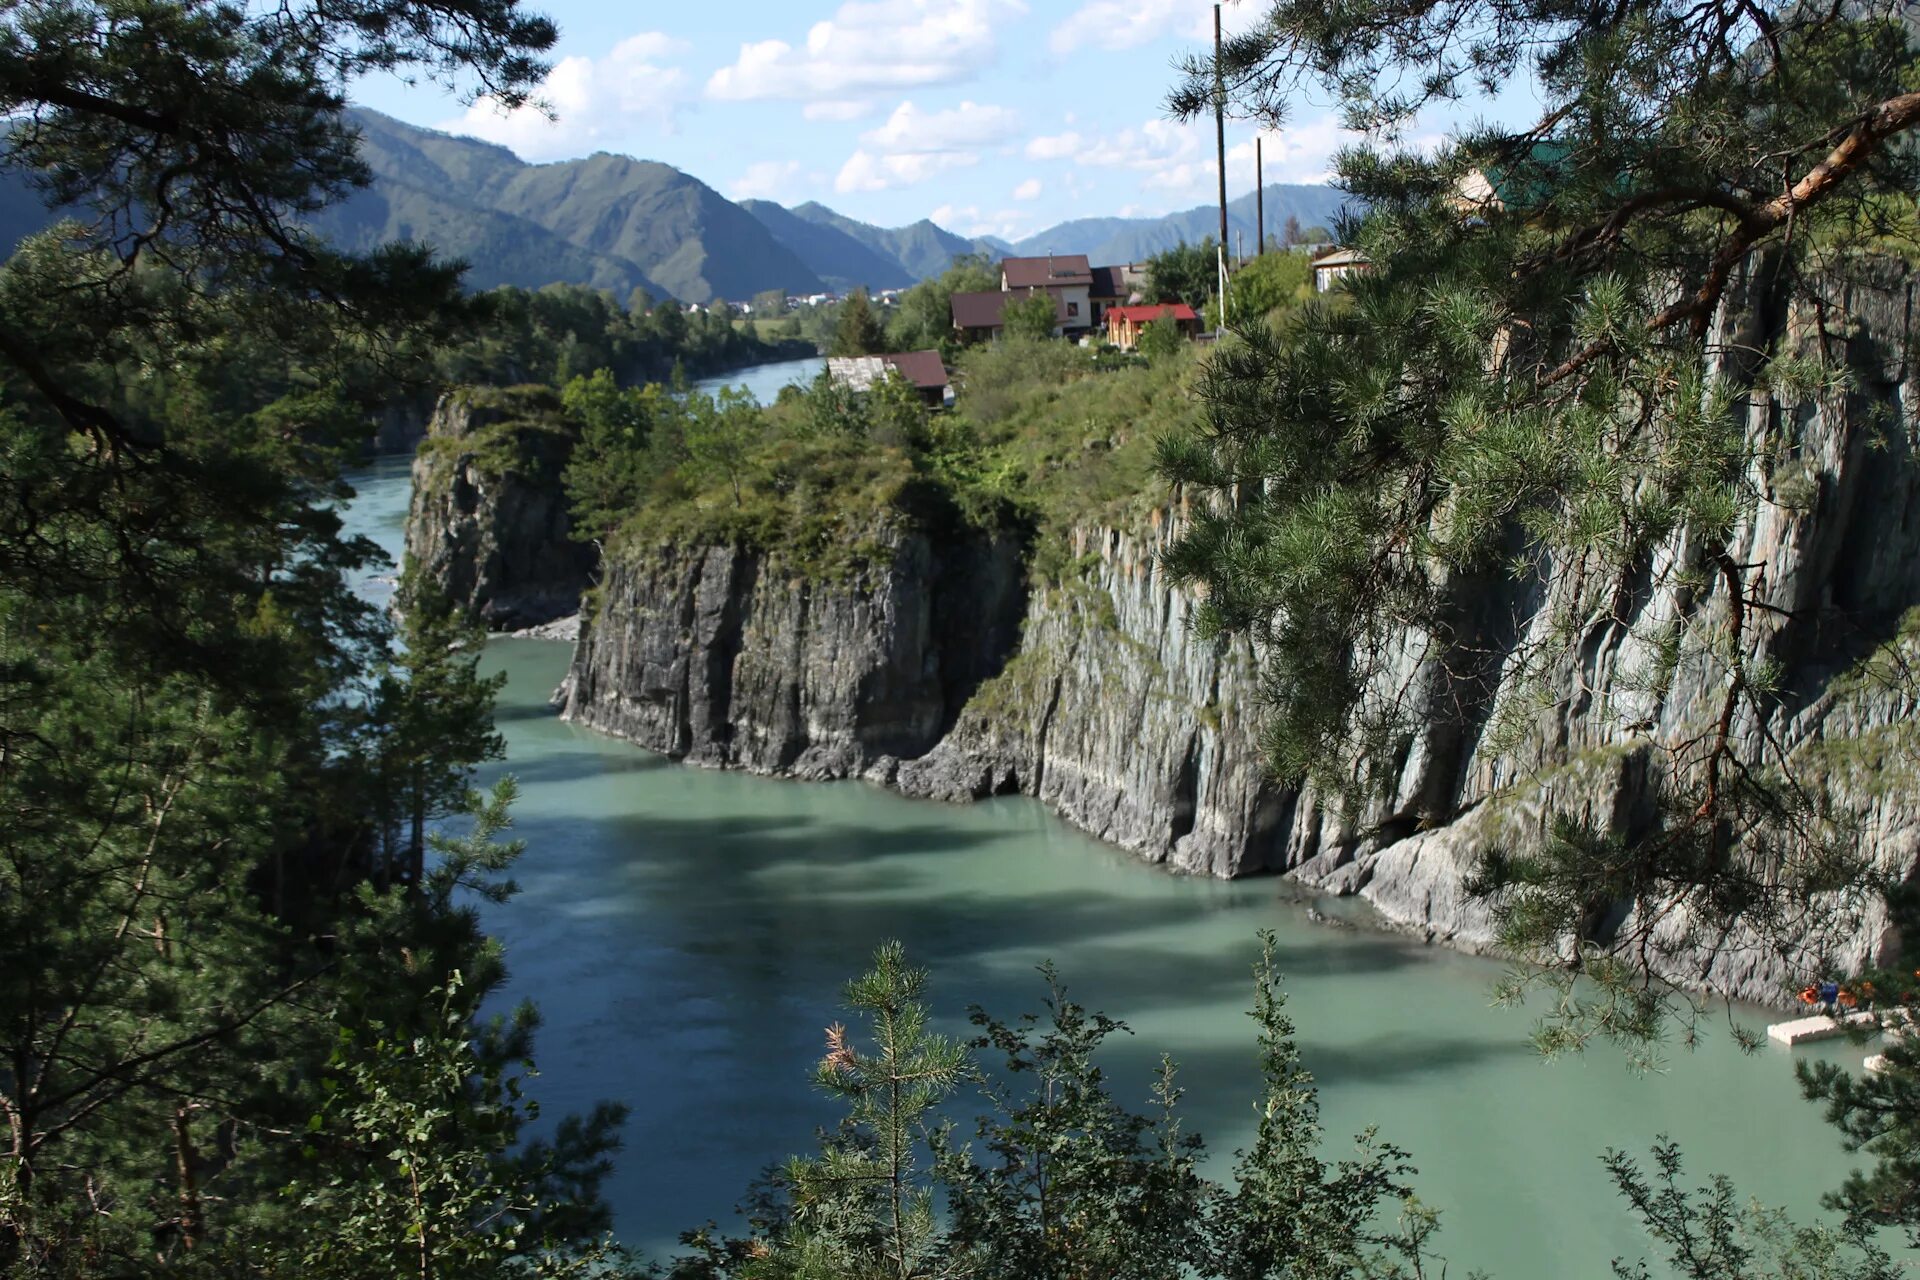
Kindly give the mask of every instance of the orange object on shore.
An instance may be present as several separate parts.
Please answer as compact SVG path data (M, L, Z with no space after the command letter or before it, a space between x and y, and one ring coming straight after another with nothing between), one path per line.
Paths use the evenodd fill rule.
M1846 1007L1851 1008L1858 1004L1858 997L1852 992L1847 990L1843 990L1838 993L1837 999L1838 1003Z
M1799 991L1799 998L1802 1003L1810 1006L1818 1003L1818 993L1816 988L1811 985Z

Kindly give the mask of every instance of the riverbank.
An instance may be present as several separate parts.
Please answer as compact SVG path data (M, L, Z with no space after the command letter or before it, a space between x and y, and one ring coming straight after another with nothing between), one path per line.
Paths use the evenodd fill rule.
M538 1000L543 1016L535 1094L553 1115L610 1097L634 1107L609 1191L622 1239L653 1254L671 1250L677 1232L713 1218L726 1227L748 1182L834 1117L807 1078L844 983L881 939L899 936L934 973L932 996L942 1031L966 1035L965 1004L976 1001L1003 1015L1039 1007L1038 962L1053 959L1081 999L1131 1024L1106 1061L1123 1097L1144 1098L1147 1077L1163 1050L1180 1060L1194 1126L1222 1156L1249 1139L1254 1068L1249 984L1258 928L1276 929L1306 1062L1323 1088L1328 1133L1340 1141L1369 1123L1412 1153L1422 1197L1443 1212L1440 1246L1456 1275L1481 1266L1497 1277L1596 1275L1612 1256L1642 1257L1647 1244L1612 1193L1596 1157L1609 1146L1637 1152L1667 1133L1687 1149L1690 1179L1728 1172L1744 1192L1805 1217L1851 1164L1793 1082L1790 1058L1819 1056L1820 1048L1742 1055L1718 1026L1696 1052L1674 1051L1663 1075L1637 1076L1612 1052L1544 1065L1525 1044L1528 1014L1489 1007L1498 964L1371 930L1325 928L1275 880L1174 877L1071 829L1035 801L1010 796L961 807L927 805L857 782L798 785L733 772L692 769L555 718L546 699L570 660L565 644L496 638L485 663L509 676L497 715L508 753L482 780L512 772L522 784L514 834L528 842L517 899L483 909L487 927L505 942L512 980L504 998ZM406 508L407 469L389 461L362 476L349 525L396 549ZM1842 1062L1860 1053L1825 1045Z

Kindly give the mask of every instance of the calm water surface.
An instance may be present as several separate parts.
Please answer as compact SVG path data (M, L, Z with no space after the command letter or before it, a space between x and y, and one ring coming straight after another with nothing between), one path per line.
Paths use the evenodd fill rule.
M726 386L739 387L751 392L761 404L771 404L782 388L790 384L808 385L825 366L825 358L817 356L752 366L696 381L693 386L710 392Z
M1390 936L1315 926L1269 882L1222 883L1171 877L1076 833L1030 801L1009 798L961 808L909 801L863 784L798 784L688 768L557 720L545 704L570 656L560 643L496 639L486 662L510 677L499 711L510 771L520 780L521 895L486 918L508 948L513 996L536 999L544 1016L535 1091L550 1116L612 1098L633 1108L611 1193L622 1238L649 1251L667 1248L678 1231L713 1218L730 1227L737 1195L765 1164L808 1146L813 1128L834 1116L806 1083L843 983L881 940L898 936L934 974L933 999L949 1030L962 1031L969 1001L1006 1016L1039 1006L1038 962L1055 960L1078 997L1132 1025L1108 1061L1124 1099L1144 1103L1148 1075L1163 1049L1177 1056L1191 1103L1187 1121L1224 1154L1249 1138L1254 1070L1248 980L1259 928L1275 929L1306 1061L1320 1081L1331 1151L1368 1123L1413 1155L1422 1197L1443 1210L1441 1245L1457 1277L1478 1266L1506 1279L1605 1275L1612 1256L1640 1257L1647 1245L1612 1195L1596 1157L1610 1146L1641 1152L1661 1133L1682 1141L1694 1175L1729 1172L1747 1194L1806 1213L1849 1163L1812 1108L1799 1101L1785 1051L1741 1055L1721 1030L1698 1052L1673 1051L1664 1075L1636 1077L1610 1051L1547 1066L1525 1047L1526 1015L1488 1007L1496 965ZM405 512L406 463L388 460L364 472L350 524L392 546Z

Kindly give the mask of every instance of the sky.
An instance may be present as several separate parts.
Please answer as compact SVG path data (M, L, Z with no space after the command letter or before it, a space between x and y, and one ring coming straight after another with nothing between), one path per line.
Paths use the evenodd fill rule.
M890 227L929 217L953 231L1015 239L1077 216L1156 216L1215 199L1213 123L1178 124L1164 114L1174 61L1211 43L1212 4L1204 0L648 0L524 0L557 21L562 34L541 94L556 118L528 109L505 114L489 99L464 104L457 95L383 79L362 82L356 101L412 123L500 143L536 164L608 151L673 164L733 198L765 198L792 206L814 199L863 221ZM1301 101L1285 129L1263 135L1264 173L1269 182L1324 182L1344 137L1325 102ZM1229 194L1253 189L1255 126L1228 122ZM1430 145L1458 118L1525 115L1525 105L1507 101L1424 118L1411 141ZM1256 20L1260 0L1227 0L1222 19L1230 32Z

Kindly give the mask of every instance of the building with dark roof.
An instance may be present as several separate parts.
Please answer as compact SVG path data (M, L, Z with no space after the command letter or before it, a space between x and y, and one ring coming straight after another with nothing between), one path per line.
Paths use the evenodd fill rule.
M866 392L890 370L895 371L911 385L930 406L941 407L952 400L951 380L939 351L929 349L913 352L854 357L830 357L827 362L827 370L833 381L855 391Z
M1045 288L1060 304L1063 331L1085 330L1094 324L1094 311L1090 296L1093 273L1085 254L1006 258L1001 263L1003 293Z
M1090 274L1089 297L1092 324L1094 328L1104 327L1106 311L1112 307L1141 301L1144 284L1144 268L1131 264L1093 267Z
M997 339L1003 330L1003 311L1008 302L1041 291L1035 288L1019 291L957 292L950 296L954 328L966 342ZM1071 303L1056 290L1045 290L1055 303L1056 335L1068 329L1086 328L1084 304Z
M1011 257L1002 261L1002 290L1083 286L1091 285L1092 273L1086 254L1073 255L1050 255L1042 257Z

